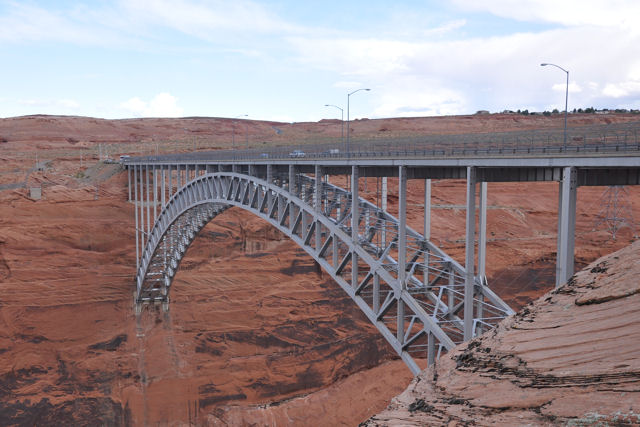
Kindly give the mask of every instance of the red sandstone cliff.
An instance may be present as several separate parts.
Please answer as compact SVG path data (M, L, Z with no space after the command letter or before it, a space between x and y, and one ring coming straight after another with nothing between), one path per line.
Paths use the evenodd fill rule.
M132 300L135 248L132 205L126 202L126 177L116 166L97 163L97 142L114 141L110 148L155 150L155 140L170 141L160 148L189 148L194 140L186 136L171 142L196 122L191 133L211 133L208 148L229 147L231 127L222 119L102 121L94 118L41 117L0 119L0 135L9 141L0 145L0 186L23 181L28 173L28 185L43 185L43 200L31 200L23 188L0 189L0 425L126 424L306 424L310 418L320 424L352 425L383 409L391 397L403 390L412 376L336 284L317 270L309 256L266 224L243 211L229 210L207 226L189 250L174 283L169 314L152 307L136 317ZM489 185L489 281L501 296L518 306L543 293L553 281L557 184ZM486 118L443 118L358 121L354 126L359 132L395 132L504 130L559 125L552 119L493 116ZM452 181L434 182L433 240L461 261L464 249L464 183ZM629 243L633 233L625 229L614 243L605 231L592 231L602 188L581 188L578 195L577 258L583 264ZM410 182L409 224L420 231L421 182ZM299 134L330 132L327 123L290 125ZM360 188L367 197L375 198L373 178ZM394 180L390 180L390 210L395 211ZM631 188L630 201L637 205L640 194ZM44 171L32 170L36 156ZM271 124L255 123L269 130Z

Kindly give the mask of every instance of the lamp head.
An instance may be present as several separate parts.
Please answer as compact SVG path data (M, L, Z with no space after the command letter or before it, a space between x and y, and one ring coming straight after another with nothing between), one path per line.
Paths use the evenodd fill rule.
M540 66L546 66L550 64L547 63L541 63Z

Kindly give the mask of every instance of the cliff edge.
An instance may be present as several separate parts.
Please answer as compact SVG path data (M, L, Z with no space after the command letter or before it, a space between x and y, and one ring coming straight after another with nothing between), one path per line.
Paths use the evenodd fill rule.
M415 378L405 391L393 399L388 408L361 424L368 426L423 425L446 425L451 426L474 425L640 425L640 279L640 241L599 259L577 274L564 286L548 293L509 318L493 331L460 347Z

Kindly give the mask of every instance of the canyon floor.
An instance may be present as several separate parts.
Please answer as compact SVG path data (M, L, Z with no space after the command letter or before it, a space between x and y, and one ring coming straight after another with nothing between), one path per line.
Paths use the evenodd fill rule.
M413 379L409 371L346 295L306 254L269 225L242 211L230 209L206 226L189 249L174 282L169 312L150 305L137 315L133 302L135 251L133 206L127 200L127 176L118 165L99 162L99 152L111 155L231 148L231 134L238 131L249 147L314 142L340 135L339 121L289 124L249 121L243 127L227 119L204 118L107 120L73 117L33 116L0 120L0 386L0 420L2 425L244 425L355 425L384 409ZM488 201L488 274L490 286L514 308L522 307L554 287L557 183L518 184L489 184ZM562 127L561 117L493 115L413 119L360 120L352 123L354 134L364 137L520 130ZM634 241L637 229L621 228L615 241L602 224L596 227L606 188L580 187L578 194L576 237L576 264L581 267ZM463 181L437 181L433 183L432 240L459 261L464 259L465 186ZM421 230L423 182L409 181L409 226ZM571 117L570 126L636 120L633 115L589 116ZM624 200L638 218L640 191L630 187ZM376 180L361 180L360 193L375 201ZM397 211L394 179L390 180L390 211ZM42 199L30 198L31 187L42 188ZM336 184L343 185L344 177L334 177Z

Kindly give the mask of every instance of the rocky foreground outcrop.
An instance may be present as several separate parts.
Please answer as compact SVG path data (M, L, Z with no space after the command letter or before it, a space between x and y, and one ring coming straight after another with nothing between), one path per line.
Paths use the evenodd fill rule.
M367 426L430 425L640 425L640 264L640 241L630 246L596 261L574 276L567 285L548 293L504 322L491 333L472 341L439 360L436 366L424 371L382 412L362 423Z

